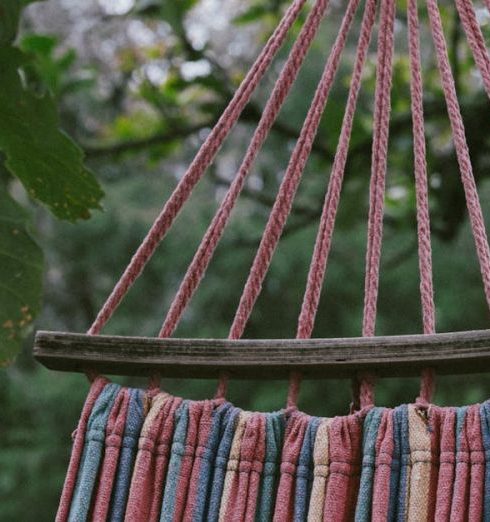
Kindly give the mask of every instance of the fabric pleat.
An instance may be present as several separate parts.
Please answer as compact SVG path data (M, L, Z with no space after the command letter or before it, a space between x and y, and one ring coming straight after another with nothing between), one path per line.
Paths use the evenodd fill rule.
M87 520L90 510L94 489L95 489L101 461L103 457L103 450L105 441L106 427L115 399L120 389L119 385L112 383L108 383L98 397L94 405L88 421L85 439L85 443L68 520L71 522L79 522Z
M303 442L311 417L300 413L293 413L288 422L282 453L280 467L280 476L273 518L274 522L290 521L293 520L295 499L294 497L297 471L300 453Z
M329 473L324 510L324 520L339 522L353 519L356 505L361 460L362 430L363 418L356 414L343 417L335 417L332 421L329 432Z
M362 466L357 504L355 514L355 518L356 522L367 521L371 520L371 514L373 490L376 459L376 445L378 437L378 432L384 411L384 408L373 408L368 413L364 421L363 431Z
M56 522L65 522L68 518L70 512L73 495L77 480L79 468L84 448L87 426L93 408L99 396L108 382L105 378L97 377L93 382L84 404L78 424L73 436L74 440L69 464L61 495L60 501L56 517Z
M308 425L300 452L296 477L294 511L294 521L299 522L306 521L307 517L311 488L313 480L313 470L314 466L313 459L313 450L318 429L321 419L316 417L312 417Z
M256 516L257 522L265 522L271 520L274 507L274 502L279 474L279 465L286 421L283 412L272 413L266 414L266 444L265 459Z
M135 389L129 389L129 403L121 450L117 472L114 489L112 494L110 518L111 522L119 522L124 520L131 478L136 457L138 440L144 419L143 410L143 394L141 390Z
M110 503L120 455L126 423L129 404L130 394L129 390L123 388L119 392L115 400L107 422L104 454L102 463L97 482L98 486L93 509L93 518L96 520L106 520L110 507Z

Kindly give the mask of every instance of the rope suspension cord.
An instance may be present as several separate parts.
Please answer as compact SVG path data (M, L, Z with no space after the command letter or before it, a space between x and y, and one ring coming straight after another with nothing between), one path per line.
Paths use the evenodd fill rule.
M335 42L325 65L324 70L289 162L287 169L282 181L248 277L229 334L229 339L239 339L242 335L255 303L260 293L262 285L288 216L312 146L340 61L341 54L344 48L353 19L360 0L350 0ZM223 393L226 389L226 376L222 376L218 388L219 392Z
M206 232L174 298L160 331L159 337L170 337L176 329L184 311L200 283L216 249L238 198L243 188L245 181L262 146L287 97L303 63L307 52L317 32L329 4L328 0L317 0L308 17L291 51L268 100L241 165L220 206Z
M466 139L464 126L458 101L452 72L450 67L446 43L436 0L427 0L427 7L433 40L436 51L438 66L447 107L448 114L452 130L454 143L467 205L473 235L480 267L487 302L490 308L490 250L480 203Z
M455 0L455 4L471 50L476 64L481 74L483 84L487 94L490 98L490 57L486 47L484 37L478 24L471 0ZM490 0L488 0L488 8L490 12Z
M389 123L391 107L392 61L393 63L395 6L394 0L384 0L381 5L380 25L379 29L374 114L373 119L373 134L369 212L368 221L364 306L362 332L363 336L374 336L376 318L383 225L384 196L388 149ZM360 406L361 409L374 403L374 391L372 379L360 377L359 388L359 397L354 396L354 407Z
M420 287L423 327L424 334L435 334L435 311L432 269L432 258L428 190L428 186L423 99L423 89L420 47L420 37L417 0L409 0L407 6L408 36L408 43L410 67L410 85L413 139L414 168L416 197L416 206ZM428 368L422 372L420 392L417 402L422 405L430 404L433 395L435 378L433 370Z
M339 203L353 123L355 113L362 80L362 75L368 51L375 19L377 0L367 0L362 22L351 82L338 143L325 198L309 271L301 310L298 320L297 333L296 337L306 339L311 337L318 308L331 245L336 216ZM290 378L288 398L288 406L296 406L301 379L301 375L296 372Z
M124 272L107 299L87 333L93 335L98 334L112 315L132 285L141 273L144 267L167 232L195 186L211 163L223 142L235 124L248 101L282 45L290 28L297 18L306 0L294 0L266 44L239 87L215 126L203 144L183 177L170 197L131 260Z

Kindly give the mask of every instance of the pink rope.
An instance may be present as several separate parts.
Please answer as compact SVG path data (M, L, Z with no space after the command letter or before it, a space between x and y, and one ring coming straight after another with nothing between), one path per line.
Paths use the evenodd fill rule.
M427 7L440 75L453 135L453 139L460 170L463 186L465 193L468 210L482 277L487 302L490 308L490 251L482 212L472 168L469 152L466 140L464 126L457 97L452 73L449 62L444 34L436 0L427 0Z
M327 265L341 192L353 122L362 80L362 75L368 51L376 13L376 0L367 0L361 26L353 72L339 139L326 194L312 259L310 265L302 306L298 321L297 338L311 338L319 303ZM289 407L296 405L301 379L301 373L295 372L290 379L288 402Z
M152 226L127 267L99 312L94 322L88 331L89 334L98 334L109 319L139 275L172 224L175 218L190 195L194 187L212 161L224 140L233 127L251 96L285 39L289 29L297 18L306 0L295 0L288 9L284 16L243 81L217 123L201 147L186 173L179 183Z
M376 318L383 225L384 196L388 149L389 123L391 107L392 63L393 62L395 5L394 0L384 0L381 5L380 24L379 30L374 114L373 121L373 135L369 214L366 262L365 289L363 327L362 332L364 336L375 336L375 326ZM360 398L354 397L354 403L359 402L361 409L370 406L374 397L374 381L371 377L363 376L360 380L359 390Z
M435 310L432 271L432 257L430 228L425 133L423 105L423 89L420 50L420 39L417 0L409 0L407 7L409 56L410 60L410 86L413 134L414 165L416 197L418 244L421 301L422 307L423 329L425 334L435 333ZM426 404L431 402L434 386L434 372L428 369L422 372L421 385L418 402Z
M260 150L297 76L309 48L317 32L328 5L328 0L317 0L304 25L294 45L269 98L241 165L235 178L205 234L178 290L162 326L159 337L170 337L176 328L183 313L203 277L225 228L236 202L243 188L245 181Z
M481 74L483 83L488 96L490 97L490 57L487 50L484 38L479 25L472 5L471 0L454 0L469 44L476 64ZM490 11L490 0L488 0L489 6Z
M373 336L375 331L381 250L383 226L383 210L388 148L389 122L391 106L390 96L392 79L392 66L394 46L394 28L395 6L393 0L384 0L381 6L380 25L378 39L377 67L373 127L373 136L369 214L368 219L368 233L366 263L364 314L363 323L363 336Z
M311 105L307 115L274 204L240 300L238 308L228 338L235 339L240 338L243 332L257 298L287 218L307 160L333 83L347 37L359 0L350 0L339 32L326 64Z

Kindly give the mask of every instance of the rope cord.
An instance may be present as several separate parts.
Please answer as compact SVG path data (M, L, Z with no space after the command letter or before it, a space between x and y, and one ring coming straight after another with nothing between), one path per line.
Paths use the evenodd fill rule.
M314 250L310 266L301 310L298 321L296 338L311 338L319 303L331 245L336 215L339 203L356 107L362 81L362 76L375 21L377 0L367 0L361 26L353 72L337 148L324 201L321 218L316 238ZM296 372L291 375L288 396L288 407L296 405L300 387L301 375Z
M472 5L471 0L455 0L455 4L471 50L476 64L481 74L483 84L488 96L490 97L490 57L486 47L484 38L479 25ZM489 0L489 12L490 10L490 0Z
M297 18L306 0L295 0L290 6L234 95L232 99L195 157L188 169L156 219L119 280L99 312L88 333L93 335L98 334L110 318L132 285L142 272L144 267L171 226L182 207L189 197L193 189L211 163L223 142L235 124L258 84L285 40L288 31Z
M432 269L432 259L427 170L425 132L423 104L423 88L420 49L420 37L417 0L409 0L407 6L408 34L408 42L410 66L410 85L413 137L414 168L416 197L418 249L420 281L420 289L423 325L424 334L431 334L435 332L435 311ZM426 369L422 373L418 403L427 404L431 402L434 389L434 372L430 369Z
M394 34L395 4L394 0L384 0L381 5L380 24L378 38L378 43L373 132L372 157L367 242L365 285L364 310L362 332L363 336L373 336L375 332L381 251L383 228L384 196L388 149L389 123L391 107L391 92L394 45ZM354 405L358 403L361 409L371 405L374 395L372 379L361 376L359 386L359 397L354 397Z
M298 74L308 50L317 32L328 5L328 0L317 0L304 25L291 51L269 98L237 174L206 232L186 273L164 321L158 337L170 337L175 330L186 307L200 283L210 262L226 226L236 202L244 186L245 181L262 146L265 141Z
M437 60L439 70L453 136L453 140L461 175L469 215L482 277L487 302L490 308L490 251L481 207L475 181L466 138L465 131L448 56L446 42L443 31L442 24L436 0L427 0L427 6L434 45L436 50Z

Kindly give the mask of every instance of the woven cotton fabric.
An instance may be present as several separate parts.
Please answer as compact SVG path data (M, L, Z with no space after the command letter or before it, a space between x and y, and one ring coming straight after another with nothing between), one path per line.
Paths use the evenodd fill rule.
M352 521L384 520L403 521L440 520L473 521L490 519L490 403L456 408L431 406L424 410L415 405L402 405L394 409L375 407L353 414L329 419L310 416L297 411L280 411L273 413L246 412L223 400L188 401L161 392L149 399L142 390L125 388L98 378L91 386L74 439L73 450L56 520L61 521L203 521Z

